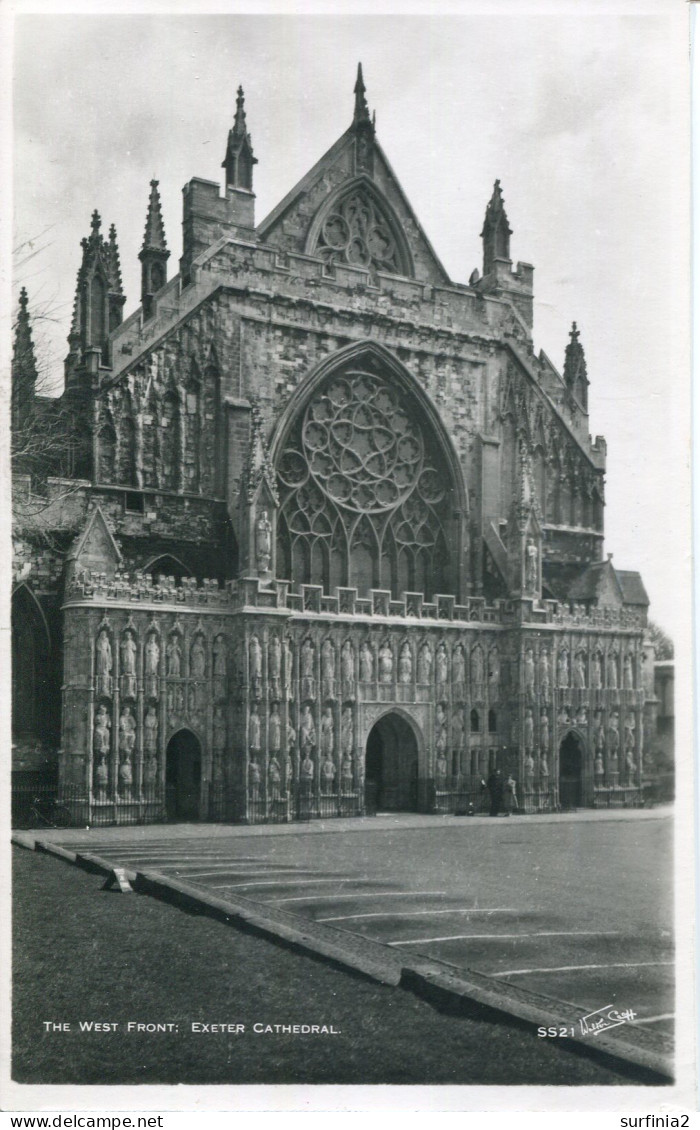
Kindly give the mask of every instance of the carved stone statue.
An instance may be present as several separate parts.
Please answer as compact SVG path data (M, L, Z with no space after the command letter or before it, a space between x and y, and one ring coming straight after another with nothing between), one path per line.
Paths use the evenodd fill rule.
M628 714L625 720L624 729L624 743L626 751L634 750L635 746L635 727L636 729L635 719L633 714Z
M484 682L484 665L483 654L481 646L477 645L472 649L471 656L471 681L474 686L481 686Z
M628 652L625 656L624 661L624 685L625 689L634 689L635 682L634 677L634 661L632 653Z
M315 772L315 767L314 762L308 751L301 762L300 769L300 781L303 794L308 797L312 790Z
M322 790L325 794L329 794L333 792L334 781L336 774L336 770L335 765L330 755L327 755L323 761L321 767Z
M436 741L436 749L439 754L444 756L446 752L448 743L447 730L446 724L441 724L438 729Z
M95 784L101 799L109 783L109 770L107 761L104 755L100 755L95 770Z
M569 659L567 650L561 650L558 655L557 660L557 666L558 686L561 688L569 688Z
M529 537L525 550L525 584L527 592L536 594L538 590L539 574L539 556L537 547L533 539Z
M301 664L302 698L314 699L316 697L315 692L314 662L315 654L314 645L308 637L302 645L300 658Z
M97 690L98 694L112 695L112 683L111 676L113 663L111 643L107 631L103 629L98 635L96 645L96 669L98 684Z
M259 639L255 635L250 638L248 647L249 661L249 674L253 696L260 699L262 692L262 651Z
M574 687L578 689L585 689L586 683L585 656L580 652L575 656L574 669Z
M602 656L597 650L593 656L591 668L591 688L598 690L602 688Z
M99 704L95 717L93 741L93 750L96 755L108 755L110 751L111 739L111 721L107 710L104 704Z
M489 653L488 660L488 680L490 695L495 698L498 693L500 682L500 660L499 653L497 648L492 648Z
M120 645L120 663L122 678L122 696L128 698L136 698L136 661L137 649L133 634L130 630L123 635Z
M587 726L588 719L587 708L585 704L582 704L578 709L576 715L576 721L577 725L583 726Z
M598 726L595 732L594 741L595 745L596 755L602 757L605 751L606 745L605 733L602 716L599 716Z
M534 782L535 766L535 762L531 752L528 752L525 757L523 766L524 770L524 774L525 792L532 792Z
M545 751L549 751L550 739L550 732L548 711L544 708L540 711L540 742L542 747Z
M331 706L328 706L323 709L320 726L321 742L321 752L325 755L331 755L334 751L334 724Z
M285 637L284 642L284 660L285 670L284 674L288 700L294 699L293 686L293 650L291 641L289 637Z
M197 635L194 640L192 645L190 659L190 671L191 677L199 679L204 678L206 673L206 654L203 640L201 635Z
M594 773L597 778L602 779L605 773L605 769L602 755L599 751L596 755L594 763Z
M269 720L268 732L269 748L271 752L280 752L282 741L282 725L278 706L275 702L271 709Z
M272 755L268 767L268 776L270 797L273 801L280 799L281 789L281 769L278 759Z
M463 710L459 708L453 712L452 727L452 742L453 748L457 751L463 750L465 743Z
M540 690L543 698L547 699L549 695L551 679L550 658L549 652L544 648L540 650L539 657L538 666Z
M181 666L182 654L178 635L172 635L169 641L166 650L166 667L167 675L171 677L181 677Z
M406 641L402 645L399 657L398 670L398 682L403 685L410 684L412 677L412 655L409 643Z
M350 640L346 638L341 650L341 669L342 693L344 698L350 698L354 697L354 682L355 678L354 661L354 649Z
M253 755L248 764L248 782L250 799L254 801L258 800L260 795L261 775L260 767L256 759Z
M128 756L119 764L119 782L122 792L127 793L129 792L133 783L132 765Z
M157 635L153 632L148 635L145 648L145 668L146 694L151 697L157 697L160 654L160 647Z
M438 790L444 790L446 786L447 770L447 762L443 752L438 755L436 762L436 786Z
M535 670L534 653L532 648L528 648L525 653L523 666L525 691L531 699L534 697L535 683Z
M227 726L224 707L218 704L214 709L212 728L212 746L213 750L219 752L224 750L226 746L227 732Z
M249 748L253 750L259 750L261 746L261 723L257 706L252 705L249 720Z
M364 641L360 650L360 677L362 682L372 682L374 677L374 656L370 645L368 641Z
M335 692L335 683L336 661L335 650L331 639L326 639L322 645L321 656L322 696L326 699L333 699L336 697Z
M122 711L119 723L119 752L126 757L130 758L135 746L136 736L136 724L131 707L125 706Z
M156 757L149 757L145 759L143 766L143 781L145 785L152 785L157 781L158 763Z
M436 680L439 685L443 685L447 683L448 679L448 657L446 647L442 641L438 647L436 654Z
M463 649L461 645L457 645L453 652L452 666L453 680L453 684L459 687L464 685L465 681L465 659Z
M548 783L549 773L547 758L544 752L540 756L540 765L539 769L540 777L544 786L547 787Z
M419 652L418 661L418 671L417 669L418 681L421 684L428 684L431 682L432 662L432 653L428 643L424 642Z
M341 769L341 787L343 793L351 793L353 790L353 766L352 757L346 753L343 758Z
M393 675L393 653L391 648L388 643L384 643L379 650L378 657L379 683L390 683Z
M618 679L617 656L614 651L608 652L606 668L607 680L607 685L609 689L618 689Z
M525 712L525 716L523 724L523 743L526 752L531 752L534 747L534 724L532 708L528 707Z
M343 709L341 717L341 750L344 755L351 755L353 750L354 740L354 726L352 708L346 705Z
M227 672L227 651L225 638L221 635L217 635L214 641L212 650L213 656L213 674L215 678L225 679Z
M310 751L315 748L317 742L315 725L309 704L308 703L303 706L300 727L300 738L301 748L306 757Z
M609 721L607 737L607 744L611 762L616 762L620 744L618 724L618 717L617 713L613 713Z
M144 718L143 729L144 752L148 755L154 756L157 752L158 738L158 717L155 709L152 705L147 708Z
M282 649L279 637L275 634L270 639L268 645L268 670L269 690L271 697L275 700L281 699L281 681Z
M255 549L257 569L262 573L268 573L271 565L272 541L272 527L268 515L267 510L263 509L257 519L255 529Z

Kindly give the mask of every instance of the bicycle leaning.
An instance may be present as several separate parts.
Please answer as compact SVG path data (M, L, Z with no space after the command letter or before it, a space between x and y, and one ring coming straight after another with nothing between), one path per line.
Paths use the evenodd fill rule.
M68 827L72 821L70 809L55 798L43 798L39 796L34 796L29 807L29 813L33 826L40 826L56 828Z

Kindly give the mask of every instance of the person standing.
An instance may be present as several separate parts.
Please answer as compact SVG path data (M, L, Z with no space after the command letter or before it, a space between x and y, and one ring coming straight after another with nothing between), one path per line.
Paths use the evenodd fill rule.
M490 798L490 816L498 816L502 806L503 800L503 781L500 769L493 769L489 776L486 785Z
M503 807L506 816L510 816L517 807L517 801L516 782L510 773L505 781L503 791Z

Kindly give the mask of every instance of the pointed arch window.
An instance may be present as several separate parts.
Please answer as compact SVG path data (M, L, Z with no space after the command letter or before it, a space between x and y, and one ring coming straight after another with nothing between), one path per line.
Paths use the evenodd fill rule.
M347 583L364 597L372 587L388 588L396 598L406 591L421 591L428 597L452 590L450 578L458 576L453 551L454 490L452 476L432 430L418 415L410 401L382 375L349 368L327 378L300 411L277 461L281 503L278 524L278 563L292 568L289 578L295 586L310 580L328 590Z
M414 275L409 248L401 227L388 204L367 177L360 177L349 185L336 197L326 204L312 227L306 252L320 257L328 264L348 264L374 271L381 271L410 277Z

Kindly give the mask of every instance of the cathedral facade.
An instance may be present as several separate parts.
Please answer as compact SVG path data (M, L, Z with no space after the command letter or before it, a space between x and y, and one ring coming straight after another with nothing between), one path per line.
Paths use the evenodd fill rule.
M519 808L529 812L639 802L653 705L653 654L644 638L648 602L639 573L617 570L603 545L605 441L588 433L586 356L574 323L561 372L533 344L533 267L510 260L511 233L498 180L482 223L483 267L464 284L449 279L377 141L359 70L351 126L261 224L254 221L254 157L241 89L224 159L224 184L194 178L183 189L183 247L178 272L172 278L156 180L152 182L141 259L141 305L126 319L115 228L105 238L97 212L82 247L62 398L38 397L27 296L23 293L16 331L12 410L16 441L13 637L15 767L18 773L56 772L58 795L83 823L203 819L259 822L391 810L468 811L481 805L482 783L495 768L514 776ZM31 450L32 427L66 437L52 464L38 472Z

